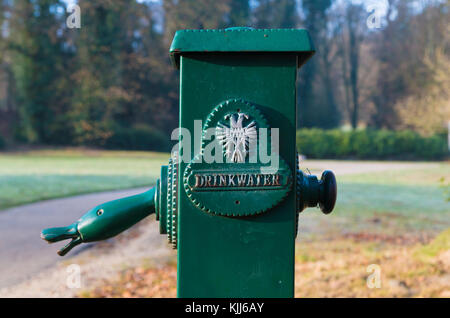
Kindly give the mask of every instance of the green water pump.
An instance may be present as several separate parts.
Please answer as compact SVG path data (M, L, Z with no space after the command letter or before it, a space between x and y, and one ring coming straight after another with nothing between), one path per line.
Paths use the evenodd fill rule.
M269 29L231 28L216 30L180 30L176 34L169 52L174 66L180 70L180 124L177 132L179 141L172 152L168 165L162 166L156 186L141 194L100 204L69 226L42 230L41 237L50 243L66 239L71 241L57 253L64 255L77 244L109 239L132 226L148 215L155 213L161 234L166 234L172 247L177 249L177 292L179 297L294 297L295 243L300 212L309 207L319 207L326 215L334 209L337 193L336 180L332 171L325 171L320 178L302 172L299 167L295 136L296 128L296 81L298 70L315 52L307 30L300 29Z

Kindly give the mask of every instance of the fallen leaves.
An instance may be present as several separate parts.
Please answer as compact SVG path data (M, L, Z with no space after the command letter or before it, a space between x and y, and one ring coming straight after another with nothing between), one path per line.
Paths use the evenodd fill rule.
M450 232L447 231L432 240L430 235L416 235L391 236L378 234L362 233L345 234L333 240L298 241L296 250L295 283L295 297L450 297L450 278L449 265L450 251L442 242L447 240L447 236ZM123 270L118 277L104 281L102 285L92 290L81 293L80 297L176 297L176 268L175 259L171 260L157 264L153 261L149 264ZM381 288L369 288L367 284L368 275L367 269L370 264L377 264L380 269ZM441 249L435 256L426 258L417 257L418 251L428 251L429 247L433 248L433 252L438 251L437 246Z
M119 297L126 298L136 298L159 297L163 298L170 297L176 297L176 265L172 263L166 263L161 266L146 268L141 266L127 269L121 272L119 276L110 280L106 280L98 287L90 291L86 291L80 294L80 297L87 297L104 298L102 297L115 298Z

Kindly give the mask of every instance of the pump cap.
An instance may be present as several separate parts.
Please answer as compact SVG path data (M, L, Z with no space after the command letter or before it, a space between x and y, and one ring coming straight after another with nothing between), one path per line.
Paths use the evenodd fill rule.
M180 55L187 53L206 53L231 52L250 53L254 52L295 53L299 56L298 67L302 65L314 54L315 50L311 39L307 30L303 29L255 29L247 27L234 27L225 29L212 29L180 30L176 32L170 50L170 54L172 61L177 68L179 68Z

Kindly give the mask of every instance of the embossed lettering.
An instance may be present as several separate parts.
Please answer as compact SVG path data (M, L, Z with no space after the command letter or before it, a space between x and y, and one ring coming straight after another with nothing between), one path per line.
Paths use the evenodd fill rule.
M268 174L264 175L264 181L263 185L266 186L267 186L271 185L270 180L270 175L266 175Z
M206 175L206 186L212 187L211 182L212 176L208 175L207 177Z
M275 186L280 186L280 176L279 174L275 174L273 175L272 176L272 185Z
M229 179L228 185L230 186L232 185L234 186L235 184L234 179L235 175L230 175L232 174L228 175Z
M254 186L254 180L253 175L249 175L248 182L247 186L252 187Z
M195 177L195 181L196 179L195 186L193 187L198 188L203 187L204 181L203 176L196 174Z
M239 186L245 186L245 182L247 178L247 175L243 174L239 175L237 175L238 185Z
M260 186L261 177L258 173L256 176L256 186Z
M222 174L220 174L219 177L219 186L225 186L226 184L226 176Z
M283 185L283 180L280 174L272 174L246 173L239 173L235 174L209 174L211 175L203 174L194 174L195 182L192 188L201 188L240 187L238 188L247 187L259 187L263 188L274 187L279 187Z

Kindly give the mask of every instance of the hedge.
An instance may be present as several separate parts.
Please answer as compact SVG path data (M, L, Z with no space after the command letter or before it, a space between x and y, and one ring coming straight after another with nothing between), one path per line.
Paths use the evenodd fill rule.
M105 142L104 147L108 149L142 150L169 151L169 137L160 131L152 127L142 124L140 125L136 125L132 127L126 127L118 126L114 128L113 133Z
M2 136L0 134L0 150L4 149L6 145L6 144Z
M338 130L304 129L299 129L296 135L297 148L300 153L308 158L335 159L349 159L353 158L364 159L403 159L414 160L429 159L437 160L448 156L448 150L447 141L440 136L423 137L413 131L363 130L348 131Z

